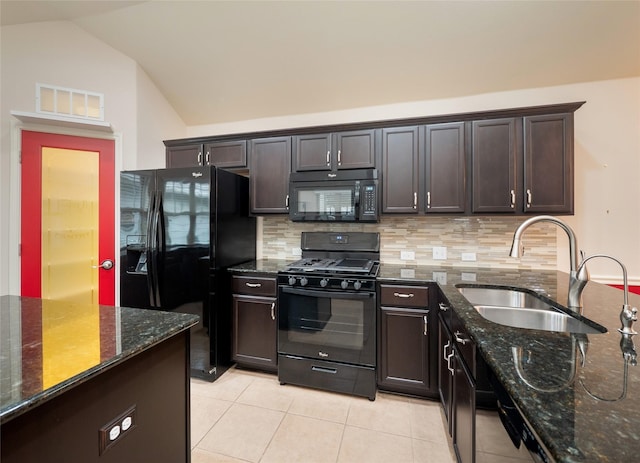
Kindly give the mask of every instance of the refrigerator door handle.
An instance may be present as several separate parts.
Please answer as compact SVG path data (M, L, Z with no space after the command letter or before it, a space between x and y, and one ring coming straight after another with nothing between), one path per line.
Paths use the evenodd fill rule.
M155 300L154 280L153 276L155 272L154 259L155 261L154 252L155 247L154 242L155 231L154 230L155 218L156 196L155 191L152 191L150 199L150 206L148 210L147 220L146 241L147 265L147 282L149 301L150 307L156 307Z
M164 229L165 231L162 197L159 193L158 195L156 210L156 242L157 246L156 257L156 265L154 275L155 297L157 309L158 308L162 307L162 301L160 295L160 279L159 270L161 267L160 262L164 256L165 250L165 236ZM164 263L162 263L162 267L164 267Z
M150 255L148 260L150 264L148 268L149 283L150 301L151 306L158 309L160 306L158 286L158 271L159 267L158 262L158 250L159 200L159 196L157 192L154 192L153 197L152 206L151 229L149 238L150 242L149 248Z

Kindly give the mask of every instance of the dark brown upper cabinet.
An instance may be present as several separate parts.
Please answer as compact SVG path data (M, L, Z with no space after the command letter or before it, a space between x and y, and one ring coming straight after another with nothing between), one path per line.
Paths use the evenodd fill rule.
M166 147L166 168L203 166L203 144L190 144L188 145L171 146Z
M356 131L316 134L298 135L293 137L293 170L297 172L304 171L314 171L321 170L332 171L344 169L369 168L375 168L375 130L360 130Z
M288 207L289 195L288 190L291 167L291 136L254 139L249 142L250 150L250 201L252 214L279 214L288 213Z
M168 168L179 167L188 167L213 165L217 167L228 168L247 168L247 142L244 140L235 140L235 141L204 143L170 146L166 146L166 165Z
M432 124L425 126L425 213L460 213L465 212L467 200L465 184L466 172L466 148L465 125L462 121L452 123Z
M419 174L420 170L419 149L419 130L418 126L382 129L382 213L391 213L414 214L419 213L419 197L420 193Z
M472 212L477 213L518 213L517 203L520 196L517 190L517 180L519 151L517 118L504 118L476 121L472 122Z
M574 187L573 160L573 113L558 114L523 117L524 147L524 211L528 213L573 213L573 191Z

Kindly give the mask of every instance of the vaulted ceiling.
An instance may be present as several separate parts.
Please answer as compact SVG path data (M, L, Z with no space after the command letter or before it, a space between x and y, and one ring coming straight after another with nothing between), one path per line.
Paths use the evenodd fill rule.
M636 76L640 75L640 1L212 1L0 1L0 19L3 27L33 21L68 20L139 63L188 126L414 101Z

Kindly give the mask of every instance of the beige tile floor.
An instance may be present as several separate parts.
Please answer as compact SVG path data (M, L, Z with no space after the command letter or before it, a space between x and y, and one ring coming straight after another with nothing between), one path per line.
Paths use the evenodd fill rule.
M289 385L281 386L274 375L232 368L212 383L196 379L191 379L191 431L192 463L237 462L283 463L294 462L368 463L385 462L420 462L447 463L456 461L445 431L442 411L438 402L411 398L379 392L373 402L366 399ZM518 454L508 440L494 414L480 411L477 420L477 427L487 428L490 437L482 436L482 442L478 442L478 463L503 463L530 458L522 453Z

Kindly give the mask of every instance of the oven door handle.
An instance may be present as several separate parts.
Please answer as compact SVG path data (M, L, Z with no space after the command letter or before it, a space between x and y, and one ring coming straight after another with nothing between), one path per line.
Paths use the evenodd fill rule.
M336 292L307 289L300 289L284 287L280 289L285 293L304 296L327 298L328 297L346 299L355 299L359 300L371 298L376 293L368 292L359 293L357 292Z

